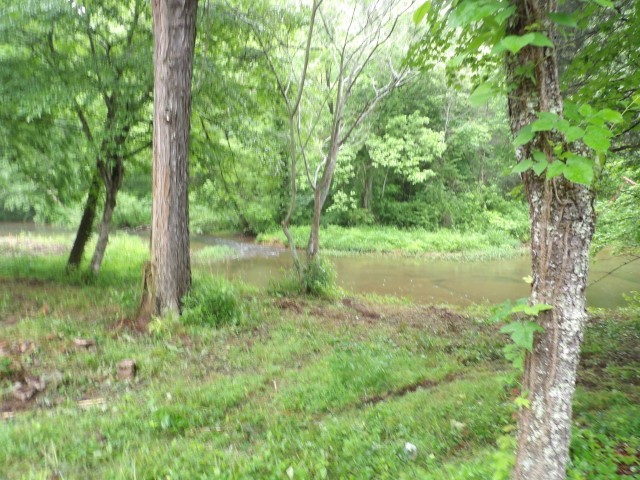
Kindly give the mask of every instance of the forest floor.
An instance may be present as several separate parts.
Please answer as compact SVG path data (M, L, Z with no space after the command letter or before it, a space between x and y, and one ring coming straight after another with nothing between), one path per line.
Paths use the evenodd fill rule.
M119 244L117 239L108 251L100 278L88 281L82 274L63 275L65 257L43 247L28 253L17 249L0 257L0 478L218 478L490 479L497 472L509 471L518 377L501 354L505 339L490 321L487 307L460 308L412 304L391 299L379 302L345 294L327 300L279 296L244 286L237 287L241 301L241 317L231 326L188 325L171 318L140 325L133 321L139 295L141 266L147 247ZM574 406L574 428L569 479L638 478L640 463L640 304L622 309L590 312ZM195 284L209 282L207 274L194 271Z

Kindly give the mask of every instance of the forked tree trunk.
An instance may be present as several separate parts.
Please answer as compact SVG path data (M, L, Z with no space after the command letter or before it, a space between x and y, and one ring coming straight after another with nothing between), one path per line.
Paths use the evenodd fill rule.
M78 268L82 260L86 245L92 233L93 226L95 219L97 204L100 193L101 182L99 173L96 169L94 173L85 204L82 217L76 235L67 263L67 271Z
M595 222L593 206L594 193L590 188L570 182L561 176L549 181L528 169L523 176L531 217L532 286L531 303L546 303L553 306L553 310L542 313L538 319L545 331L535 336L533 353L527 355L522 388L528 395L530 407L521 411L518 423L518 444L514 474L515 480L560 480L565 478L572 419L572 404L581 342L586 319L585 293L589 263L589 249ZM509 55L506 60L507 82L514 87L509 92L509 109L511 129L514 134L537 118L535 112L546 111L562 115L563 111L554 49L527 46L516 55ZM540 28L554 41L554 30L546 14L556 10L555 0L515 0L516 12L509 22L507 35L521 35ZM559 134L541 131L532 142L517 149L518 162L530 157L534 149L544 152L549 160L553 160L551 142L565 142ZM522 73L532 69L535 81Z
M90 271L96 277L99 273L100 269L108 241L111 224L112 216L116 206L117 195L121 185L124 174L124 170L122 157L112 159L111 169L103 173L103 179L106 189L105 201L102 218L99 230L98 238L90 264Z
M151 294L154 314L161 315L170 312L179 313L182 299L191 286L191 275L189 251L188 202L188 161L191 102L191 87L196 27L197 0L153 0L154 62L154 122L153 145L153 186L151 252Z

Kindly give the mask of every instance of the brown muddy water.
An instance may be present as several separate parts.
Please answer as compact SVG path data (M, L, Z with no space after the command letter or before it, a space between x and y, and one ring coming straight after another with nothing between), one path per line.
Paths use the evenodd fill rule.
M359 293L401 296L418 303L432 303L466 305L474 303L498 303L527 296L529 292L529 286L522 278L530 274L530 261L527 256L496 260L468 261L377 255L343 255L329 258L336 267L338 284L349 291ZM192 241L192 250L198 250L208 245L226 245L236 252L235 258L209 264L196 263L198 267L253 285L264 287L286 275L292 264L289 252L283 248L254 244L250 240L236 237L193 236ZM587 297L589 306L610 308L625 305L623 295L633 291L640 291L640 260L631 262L629 257L612 256L606 252L600 252L592 262ZM0 224L0 237L30 231L31 235L65 233L65 230L47 228L28 224Z

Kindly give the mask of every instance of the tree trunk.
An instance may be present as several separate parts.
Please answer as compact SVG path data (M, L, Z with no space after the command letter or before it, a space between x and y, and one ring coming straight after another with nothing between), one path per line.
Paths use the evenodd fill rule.
M78 268L82 260L86 245L91 235L95 218L98 199L101 185L99 172L96 170L94 173L85 204L83 213L71 251L67 263L67 271Z
M545 331L535 335L533 353L527 354L522 389L529 394L530 407L521 411L518 423L518 444L514 474L515 480L559 480L565 478L572 419L572 402L583 330L586 319L585 294L589 262L589 248L594 229L593 191L588 187L570 182L563 177L557 177L549 181L529 170L523 174L531 214L532 289L530 303L546 303L553 306L553 310L541 314L538 319ZM563 110L554 49L528 46L515 55L506 56L507 83L513 86L509 94L509 109L511 129L514 134L537 118L535 112L548 111L562 116ZM543 25L549 38L554 39L553 27L546 15L556 9L555 0L516 0L516 12L509 22L507 35L522 35ZM551 143L560 142L567 144L558 133L539 132L536 138L516 151L518 162L531 157L533 150L541 150L550 161L555 161ZM528 71L530 65L535 79L517 72Z
M363 166L364 174L363 202L362 204L363 208L369 211L373 210L372 209L373 191L373 163L371 158L367 149L364 149L366 157Z
M188 162L191 104L191 87L196 29L197 0L153 0L154 60L154 122L153 145L153 184L151 254L151 295L154 313L160 315L170 312L179 313L182 298L190 288L191 276L189 251L188 200Z
M112 159L110 171L102 173L106 192L104 208L97 241L90 264L90 271L96 277L99 273L100 269L108 241L112 216L116 206L117 194L121 185L124 174L124 170L122 157Z

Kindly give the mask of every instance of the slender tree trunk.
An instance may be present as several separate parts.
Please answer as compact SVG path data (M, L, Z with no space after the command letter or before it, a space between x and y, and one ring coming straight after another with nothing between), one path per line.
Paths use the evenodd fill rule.
M78 268L82 260L86 245L91 235L95 218L98 199L100 193L101 181L98 169L94 173L85 204L82 216L70 254L67 264L67 270Z
M521 411L518 423L518 445L514 475L515 480L560 480L565 478L572 419L572 402L583 331L586 319L585 294L589 262L589 248L594 229L593 190L560 177L549 181L529 170L523 176L531 214L532 287L531 303L546 303L553 306L553 310L541 314L538 319L545 331L535 335L533 353L527 355L522 388L528 395L530 407ZM509 92L509 109L511 129L514 134L536 119L536 112L547 111L562 115L563 111L554 49L529 46L506 58L507 82L515 87ZM556 10L555 0L516 0L516 14L510 20L507 35L522 35L542 25L550 39L554 39L553 27L546 14ZM535 149L542 151L550 161L555 160L551 144L565 141L558 133L540 132L532 142L517 149L518 162L530 157ZM533 70L534 79L522 74L530 65Z
M188 200L188 162L191 102L191 87L196 29L197 0L153 0L154 60L154 123L153 146L153 186L151 252L151 299L154 313L160 315L170 312L179 313L182 299L191 286L191 275L189 251Z
M124 174L124 170L122 158L116 158L112 160L110 171L104 173L103 178L106 189L105 201L102 218L99 230L98 238L90 264L90 270L93 275L98 276L106 248L108 242L112 216L116 206L116 200L122 181Z
M363 201L362 205L364 209L371 211L372 210L373 192L373 164L371 158L367 149L365 149L365 153L366 157L363 168L364 168L364 176Z

